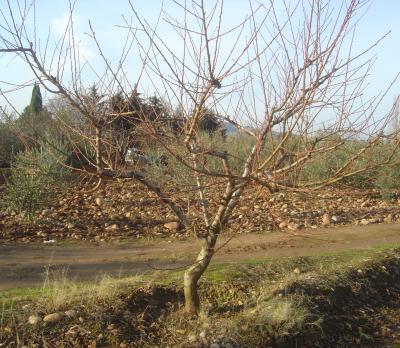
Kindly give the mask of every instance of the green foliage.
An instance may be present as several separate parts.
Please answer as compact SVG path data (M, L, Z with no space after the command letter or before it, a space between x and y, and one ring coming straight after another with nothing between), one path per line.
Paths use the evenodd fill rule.
M24 218L31 221L35 218L37 212L47 206L51 201L55 194L55 190L61 187L65 184L68 177L68 171L64 168L62 164L65 160L65 156L61 151L60 146L54 142L48 141L46 146L39 149L33 148L24 152L20 152L15 158L11 171L11 176L6 183L3 197L1 202L4 207L14 210Z
M30 112L32 112L34 114L38 114L42 112L43 112L43 102L41 93L39 85L36 82L35 84L32 91L31 101L29 106Z
M9 119L0 120L0 167L5 166L9 166L11 162L13 156L21 150L22 150L23 146L21 142L18 138L14 131L14 124L13 120Z
M378 176L381 169L375 165L384 161L390 154L393 149L391 144L380 144L370 147L360 156L356 158L357 154L366 146L366 141L348 140L341 146L335 149L313 157L303 166L300 176L301 180L309 182L313 182L322 181L333 177L340 169L346 168L337 175L351 172L356 174L344 178L340 183L354 188L363 189L370 189L374 187L374 183ZM360 171L364 168L368 169ZM327 146L325 143L323 146Z
M381 168L375 182L375 187L379 190L384 200L389 200L393 198L394 192L396 190L400 190L400 163L395 165L388 166Z

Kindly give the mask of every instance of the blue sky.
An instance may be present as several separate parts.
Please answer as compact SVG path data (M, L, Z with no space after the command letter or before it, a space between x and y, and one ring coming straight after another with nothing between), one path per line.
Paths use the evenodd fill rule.
M371 72L370 84L366 92L372 95L384 89L400 69L400 0L372 0L367 12L359 24L355 47L358 51L368 46L388 31L392 33L373 51L377 56L377 60ZM99 66L100 62L94 44L85 34L88 30L88 20L90 20L107 55L112 59L116 57L114 53L120 50L124 35L124 31L114 25L122 24L122 15L130 17L130 9L127 0L77 0L75 11L76 36L80 42L80 52L83 58L88 59L93 66ZM69 5L67 0L37 0L37 7L38 37L45 37L50 29L50 37L54 40L62 33L62 29L66 23ZM32 74L20 60L4 55L0 57L0 89L7 92L11 87L3 82L9 82L17 84L32 80ZM161 0L132 0L133 3L143 17L154 22L161 4ZM247 6L248 0L225 0L225 17L227 21L233 23L243 15L243 9ZM8 96L17 109L21 110L29 103L31 86L16 92L8 94ZM400 82L396 82L384 105L388 107L392 102L395 95L400 94ZM138 73L135 67L136 63L132 62L129 73L133 76ZM6 11L6 0L0 0L0 8ZM84 82L89 86L93 81L89 77ZM330 0L334 4L339 4L342 0ZM0 106L6 104L0 99Z

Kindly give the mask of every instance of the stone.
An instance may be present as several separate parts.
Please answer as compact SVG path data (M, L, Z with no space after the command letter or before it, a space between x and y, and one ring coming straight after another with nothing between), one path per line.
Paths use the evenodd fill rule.
M339 218L335 215L334 214L331 218L332 221L336 223L339 222Z
M63 315L65 314L60 312L56 312L46 315L43 319L43 321L49 323L54 323L59 321L63 319L65 315Z
M31 315L28 319L28 323L32 325L36 325L42 320L40 316L36 315Z
M66 228L70 230L76 227L75 226L73 223L72 223L68 223L66 227L68 227Z
M360 222L361 225L369 225L370 223L370 221L364 218L364 220L363 218Z
M279 224L279 228L282 229L287 227L287 223L286 222L282 222Z
M164 227L169 230L172 231L177 231L180 227L180 223L175 221L171 221L173 222L168 222L164 224Z
M294 230L298 230L302 228L303 226L304 225L293 223L289 223L287 227L289 228L287 229Z
M322 226L329 226L331 224L331 220L329 214L325 213L322 217Z
M301 272L299 268L296 268L292 271L296 274L300 274Z
M70 319L76 318L78 314L76 310L72 309L70 310L68 310L63 313Z
M97 197L95 200L95 202L97 206L101 206L103 202L102 198L101 197Z
M119 227L117 224L113 224L108 226L107 225L106 230L116 231L120 228Z
M196 335L193 334L188 337L189 342L196 342L197 340L197 339Z
M210 346L210 348L220 348L220 345L216 343L212 343Z
M393 216L392 214L388 214L384 219L384 222L387 223L392 223L393 221Z
M50 240L44 240L43 243L46 244L51 244L56 243L56 240L52 239Z
M205 339L207 335L207 332L206 331L202 331L199 335L199 336L201 339Z

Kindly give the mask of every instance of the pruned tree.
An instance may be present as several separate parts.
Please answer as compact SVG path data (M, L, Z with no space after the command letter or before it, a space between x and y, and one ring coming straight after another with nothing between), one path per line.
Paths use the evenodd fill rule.
M343 0L337 8L329 0L314 0L249 2L248 13L231 26L226 25L223 0L208 2L202 0L170 1L159 14L168 29L149 25L129 0L133 19L122 24L127 33L119 61L114 65L107 59L93 28L89 22L89 33L97 47L105 68L98 75L99 94L110 97L119 93L124 100L139 84L151 86L157 96L165 100L171 110L179 110L184 120L182 132L169 135L158 132L160 114L149 121L141 112L116 108L101 101L87 103L82 88L85 65L80 64L79 51L74 39L73 20L69 21L65 34L54 48L51 60L47 60L37 40L31 39L26 26L27 11L17 11L9 0L5 21L0 30L0 52L14 53L24 60L47 91L61 96L86 119L88 127L84 136L91 145L95 156L90 173L106 177L131 179L140 182L168 206L185 227L196 235L200 244L200 253L184 274L185 308L190 313L198 313L200 306L198 283L216 251L217 240L230 220L238 202L251 186L258 185L269 193L279 190L307 191L319 189L389 162L398 144L374 161L365 161L372 150L380 146L391 113L377 115L377 107L388 91L366 100L363 92L372 63L370 52L380 40L359 51L355 51L354 42L358 22L366 4L365 0ZM186 209L179 199L183 184L166 168L162 174L172 179L163 186L163 176L154 179L149 171L110 165L106 157L117 150L106 134L111 124L134 113L141 119L143 135L170 156L171 160L187 172L189 190L198 192L197 209ZM199 125L207 109L215 110L219 120L233 125L241 135L236 141L243 141L241 157L225 145L203 137L198 133ZM357 139L361 145L351 150L346 160L326 177L318 179L302 175L308 164L322 156L339 150L347 141ZM137 81L132 84L125 73L128 54L136 54L142 59L142 67ZM211 191L221 192L218 201L213 201ZM170 47L171 36L180 49ZM73 132L83 135L76 127ZM65 72L69 68L70 79Z

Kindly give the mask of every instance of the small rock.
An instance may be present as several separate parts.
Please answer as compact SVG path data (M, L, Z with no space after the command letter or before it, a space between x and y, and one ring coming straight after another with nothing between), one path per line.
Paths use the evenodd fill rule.
M358 274L362 274L363 273L362 269L358 269L357 272Z
M205 339L207 335L207 332L206 331L202 331L199 335L199 336L201 339Z
M339 222L339 218L335 215L334 214L331 218L332 221L336 223Z
M298 230L302 228L303 226L304 225L293 223L289 223L287 227L289 228L287 229L294 230Z
M53 323L57 322L63 319L64 318L64 314L60 312L56 312L56 313L49 314L44 317L43 320L44 322Z
M296 274L300 274L301 272L299 268L296 268L292 271Z
M31 315L28 319L28 323L32 325L36 325L42 320L40 316L36 315Z
M361 225L369 225L370 223L370 221L366 219L362 219L360 222Z
M197 339L196 335L193 334L188 337L189 342L193 342L197 341Z
M123 342L121 342L119 346L121 348L125 348L129 346L125 343Z
M322 217L322 226L329 226L331 224L331 220L329 214L325 213Z
M282 229L287 227L287 223L286 222L282 222L279 224L279 228Z
M393 222L393 218L392 214L388 214L384 219L384 222L387 223L391 223Z
M70 230L76 227L75 226L73 223L72 223L68 223L66 227L68 227L66 228Z
M215 343L212 343L210 346L210 348L220 348L219 344Z
M52 239L50 240L46 240L42 242L45 244L51 244L56 243L56 240Z
M101 206L103 202L102 198L101 197L97 197L95 200L95 202L97 206Z
M169 230L173 231L177 231L180 227L180 223L175 221L171 221L173 222L168 222L164 224L164 227Z
M288 208L288 204L283 204L280 209L282 211Z
M72 309L70 310L68 310L64 312L67 317L71 319L76 318L78 314L76 310Z
M28 310L31 306L30 304L26 304L22 306L23 311L24 310Z
M106 229L107 230L117 231L119 228L120 227L116 224L112 224L114 225L107 226Z

